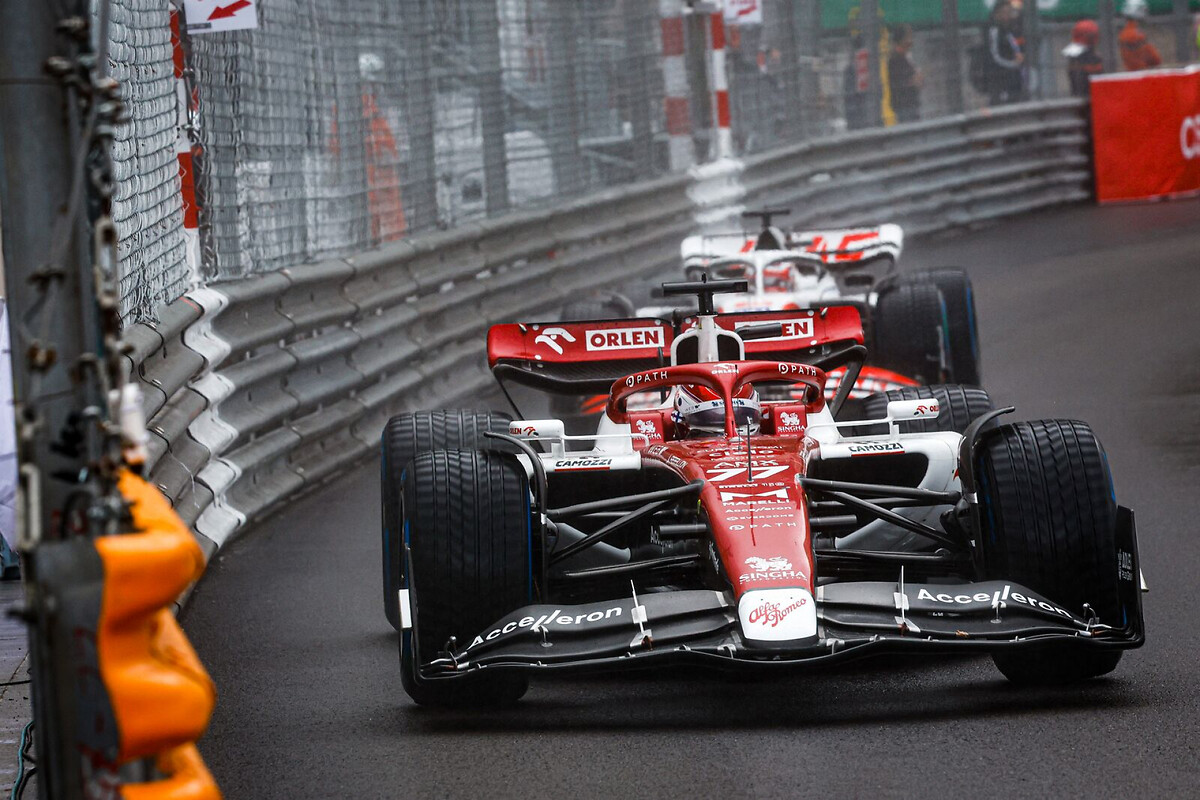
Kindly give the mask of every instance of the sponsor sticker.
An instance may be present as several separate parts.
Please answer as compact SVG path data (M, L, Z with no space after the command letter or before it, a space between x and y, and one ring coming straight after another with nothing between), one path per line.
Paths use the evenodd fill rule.
M790 561L782 556L778 556L767 558L753 556L746 559L744 563L751 571L739 575L739 584L750 582L775 581L806 581L805 573L794 569Z
M632 328L594 329L585 331L585 343L587 351L603 351L657 348L665 348L664 329L657 327L630 327Z
M553 465L554 471L572 471L605 470L612 469L613 458L600 458L586 457L584 458L568 458L556 460Z
M848 446L848 450L852 457L857 456L862 456L905 453L903 445L899 442L893 441L891 442L885 442L854 444Z
M798 339L813 339L813 321L812 317L807 317L780 321L782 329L780 336L759 338L753 341L759 342L784 341ZM761 322L747 322L735 326L735 331L740 328L761 324Z
M536 344L542 344L560 355L564 353L563 345L558 341L561 339L571 343L577 342L575 338L570 332L563 328L559 327L550 327L544 329L534 340Z
M726 491L720 491L720 502L727 506L736 506L766 504L777 505L789 501L788 489L784 488L755 493L749 493Z
M811 594L804 588L771 589L751 590L743 594L739 602L739 617L743 633L748 639L763 641L789 641L809 638L816 635L817 617L815 605Z
M955 607L972 606L987 604L991 607L996 607L1002 604L1006 607L1010 601L1020 606L1027 606L1063 616L1072 620L1076 619L1075 615L1059 606L1055 605L1037 597L1012 590L1012 586L1006 583L1002 589L997 589L990 593L985 591L965 592L946 591L934 593L923 587L918 591L917 600Z
M485 634L478 635L466 649L468 650L487 641L493 641L500 637L521 629L539 629L543 627L550 631L555 627L563 628L570 627L584 627L591 623L596 623L609 618L620 618L624 610L619 605L607 609L594 611L586 614L563 614L560 608L536 618L528 616L512 621Z
M626 381L627 388L656 381L666 379L669 373L665 370L653 370L645 372L627 376Z
M810 377L817 377L820 371L816 368L810 365L794 363L778 363L778 369L781 375L798 375Z

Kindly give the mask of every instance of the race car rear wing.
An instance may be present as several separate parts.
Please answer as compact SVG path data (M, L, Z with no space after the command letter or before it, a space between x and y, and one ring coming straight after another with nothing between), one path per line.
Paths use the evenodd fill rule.
M490 327L488 335L488 362L497 380L509 380L551 393L571 395L608 392L613 382L634 373L669 364L672 345L678 333L693 326L694 318L684 319L678 331L667 321L651 318L635 319L503 324ZM746 326L779 323L779 335L745 341L746 358L804 362L817 361L847 346L862 345L863 333L858 310L853 306L838 306L818 309L726 314L716 316L718 326L735 331Z
M793 251L834 268L852 266L882 258L897 262L903 250L904 236L902 228L894 224L885 224L872 228L836 229L791 232L785 235L781 243L773 233L769 248L765 248L760 240L763 234L749 234L744 232L695 235L686 237L681 244L681 256L686 266L702 266L715 259L734 257L758 249L775 249Z
M792 232L787 238L787 247L819 257L827 267L847 267L885 257L893 262L898 260L903 249L904 235L900 226L893 224L885 224L875 228L844 229Z

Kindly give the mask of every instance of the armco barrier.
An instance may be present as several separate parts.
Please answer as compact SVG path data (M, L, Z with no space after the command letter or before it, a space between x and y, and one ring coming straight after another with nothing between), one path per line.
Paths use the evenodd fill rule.
M373 451L386 418L400 410L469 403L489 384L482 344L488 325L549 312L574 296L635 278L666 272L676 266L679 241L701 221L710 225L750 204L791 204L794 223L846 225L896 220L918 234L1090 197L1086 107L1075 100L1025 105L814 142L607 192L555 209L485 221L400 242L382 249L193 291L163 310L160 323L129 328L130 368L143 387L151 432L150 479L168 497L211 556L235 531Z

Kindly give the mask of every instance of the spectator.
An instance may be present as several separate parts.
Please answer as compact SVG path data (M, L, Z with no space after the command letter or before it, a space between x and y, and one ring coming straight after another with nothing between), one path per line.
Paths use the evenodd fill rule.
M913 64L911 54L913 43L913 30L909 24L896 25L891 29L892 49L888 64L889 84L892 107L898 122L916 121L920 119L920 91L923 81L923 75Z
M1024 92L1023 68L1025 57L1017 37L1019 21L1019 12L1011 0L998 0L993 8L985 34L985 46L988 52L986 85L990 103L994 105L1016 102L1022 99Z
M1089 20L1082 20L1075 24L1072 33L1072 41L1062 52L1068 59L1068 76L1072 95L1076 97L1090 97L1090 76L1104 73L1104 64L1096 49L1099 41L1099 28L1096 22Z
M1161 65L1162 60L1158 50L1147 39L1139 24L1147 15L1147 5L1145 0L1126 0L1122 13L1127 22L1118 37L1120 53L1125 69L1131 71L1150 69Z

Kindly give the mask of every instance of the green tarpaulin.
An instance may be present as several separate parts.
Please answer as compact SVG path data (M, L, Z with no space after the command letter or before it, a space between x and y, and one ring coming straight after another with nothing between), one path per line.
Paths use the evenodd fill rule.
M931 26L941 24L942 0L879 0L884 24L907 23L917 26ZM1097 16L1098 0L1040 0L1041 16L1052 19L1072 19ZM827 31L847 28L852 9L858 8L861 0L821 0L822 25ZM983 0L958 0L960 21L964 24L978 24L986 21L990 5ZM1149 0L1148 4L1152 14L1169 14L1172 10L1172 0ZM1200 0L1190 0L1192 11L1200 10ZM1120 10L1122 0L1116 0L1116 8Z

